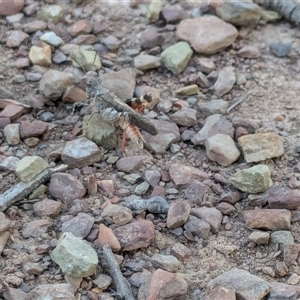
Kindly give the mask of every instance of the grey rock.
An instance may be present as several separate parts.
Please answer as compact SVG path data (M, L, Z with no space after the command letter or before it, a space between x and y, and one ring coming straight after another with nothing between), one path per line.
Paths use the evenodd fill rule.
M161 66L160 60L158 57L150 55L140 55L134 58L134 64L136 68L143 71L146 70L153 69L157 68Z
M59 265L63 273L73 277L85 277L93 275L95 273L98 263L98 259L96 251L87 243L80 239L76 237L70 232L67 232L62 234L55 249L51 252L51 259Z
M188 108L184 108L171 115L170 116L170 120L175 123L182 126L189 127L193 126L197 123L196 110Z
M108 36L108 37L100 39L100 42L106 45L108 49L114 51L118 49L121 45L121 41L117 38L111 35Z
M269 241L270 235L268 232L260 231L253 231L248 237L250 241L254 242L255 243L261 245L268 245Z
M202 116L207 117L211 115L218 114L225 115L229 106L228 102L224 100L220 99L216 99L208 102L203 103L199 102L198 105L198 110L199 112Z
M19 163L20 159L16 157L12 156L6 158L2 160L1 159L0 166L0 171L16 171L18 163Z
M279 244L280 249L282 250L288 245L293 245L294 243L294 238L291 232L289 231L280 230L272 233L271 232L270 239L270 243L273 244Z
M79 213L77 216L67 221L62 224L62 232L71 232L74 236L84 238L89 234L93 226L95 219L89 215L85 213Z
M176 272L181 265L181 264L175 256L171 255L154 254L150 259L152 263L155 268L160 268L167 271L172 272Z
M234 85L236 81L236 77L234 72L234 68L232 67L226 67L219 71L218 78L214 85L214 88L217 96L220 97L227 93L231 90Z
M233 137L234 133L234 129L231 123L223 116L219 114L215 114L205 119L205 121L204 125L200 131L193 137L191 141L196 145L202 144L201 145L205 144L206 139L218 133L221 134L226 134L230 136L231 137Z
M270 52L276 56L279 57L284 57L288 55L291 52L292 48L292 44L290 43L273 43L269 46L270 48Z
M198 237L203 239L207 239L209 235L211 226L205 221L194 216L190 215L187 221L184 225L184 229L190 232L194 235Z

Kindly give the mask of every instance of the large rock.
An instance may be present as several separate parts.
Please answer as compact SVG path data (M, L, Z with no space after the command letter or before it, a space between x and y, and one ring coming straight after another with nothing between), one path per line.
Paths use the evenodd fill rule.
M215 84L214 83L214 88L217 96L220 97L229 92L233 87L236 81L236 77L234 72L234 68L230 66L222 69L220 71L218 75L218 78Z
M102 158L103 154L97 146L96 144L89 140L84 137L67 142L63 151L61 159L66 164L71 168L80 168L84 166L87 166L100 161Z
M161 61L165 66L168 70L172 71L175 75L178 75L185 69L189 62L192 56L193 52L188 43L184 42L180 42L176 44L169 47L169 48L165 49L161 55Z
M224 116L219 114L217 114L210 116L205 119L204 127L203 125L202 129L190 140L196 145L203 145L207 139L208 138L217 134L225 134L231 136L229 137L233 137L234 133L234 129L232 125Z
M63 273L73 277L85 277L93 275L95 273L98 263L98 257L96 252L89 244L85 242L81 239L76 237L70 232L67 232L62 234L55 249L52 251L51 256L52 260L57 263L60 267Z
M23 0L9 0L11 1L4 0L0 0L0 15L3 16L7 16L14 15L21 11L23 9L25 1Z
M64 173L56 173L51 176L50 184L49 189L49 193L55 198L63 201L70 202L73 200L83 197L85 195L86 191L82 183L75 177L70 174Z
M217 3L217 6L215 10L218 17L229 23L239 26L245 26L243 27L251 26L255 25L259 20L261 16L261 8L256 4L249 1L242 0L238 1L234 0L218 1L213 0L211 4Z
M136 77L136 73L134 69L121 69L123 70L117 72L107 73L101 76L101 86L108 89L112 92L118 97L123 100L129 99L133 97L133 95L135 88Z
M291 219L291 211L284 209L258 209L254 210L248 210L244 211L243 216L247 227L261 229L274 230L283 230L290 229L291 223L290 225Z
M232 270L225 272L214 279L208 283L208 292L218 286L223 286L233 288L235 289L235 291L239 298L238 299L260 300L264 298L268 294L270 290L270 284L265 281L259 277L252 275L248 272L242 269L232 269Z
M29 292L26 298L27 299L37 299L66 300L74 300L76 299L75 294L76 290L75 289L71 284L67 283L57 283L55 284L47 284L39 285ZM18 300L24 300L19 298L18 298Z
M55 101L61 98L62 95L66 88L75 84L76 83L76 79L72 74L55 70L50 70L45 73L44 74L40 82L39 87L41 93L46 97L50 99Z
M251 168L239 171L232 175L230 179L232 185L238 189L245 192L253 194L261 193L267 191L270 186L274 185L270 177L271 173L269 168L265 165L256 165Z
M278 282L272 282L271 285L271 290L269 295L268 300L289 299L299 299L300 295L300 288L298 284L298 286L290 285Z
M207 55L210 55L218 52L224 49L232 44L238 36L238 32L236 28L230 24L227 23L215 16L209 15L211 16L203 16L192 19L186 19L181 22L177 27L176 35L179 40L183 40L189 42L192 46L196 52Z
M16 172L21 181L26 182L28 182L43 171L48 167L48 163L40 157L38 156L26 156L21 160L19 161L17 165Z
M184 186L196 180L200 180L208 179L209 175L203 171L202 171L197 168L178 163L173 163L172 165L171 163L169 170L170 176L174 183L178 186Z
M232 138L228 135L221 134L217 134L213 136L208 138L205 143L207 157L216 162L223 166L228 166L234 162L239 158L240 154L240 153L235 144Z
M295 210L299 209L300 205L300 195L299 191L295 190L293 190L287 187L274 186L269 189L269 197L268 201L270 206L270 208L283 209L288 209Z
M271 158L278 157L284 154L283 141L282 137L272 132L266 133L258 133L249 135L245 135L239 138L238 141L243 151L246 162L257 162L265 160Z
M142 219L137 219L137 220L123 226L121 226L113 230L115 235L119 241L121 245L123 251L129 251L137 249L142 248L148 247L154 240L155 234L153 222Z

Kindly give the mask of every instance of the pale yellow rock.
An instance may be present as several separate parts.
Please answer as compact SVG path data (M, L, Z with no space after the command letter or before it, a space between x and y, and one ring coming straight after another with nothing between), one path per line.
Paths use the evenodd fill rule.
M40 174L43 171L48 167L48 164L45 160L38 156L27 156L20 160L17 165L16 172L20 180L24 182L28 182L33 179L36 175Z
M96 51L90 50L83 50L82 49L78 50L72 51L70 57L71 57L73 66L78 67L76 68L81 68L86 72L99 70L102 66L100 59Z
M197 95L202 93L199 90L199 89L198 85L188 85L190 86L186 86L179 89L175 91L175 94L183 96Z
M162 9L163 5L161 0L152 0L149 6L147 11L146 16L149 22L155 22L159 20L159 15Z
M30 48L29 58L32 64L47 67L51 65L52 64L51 59L52 59L52 55L50 46L41 47L33 46Z

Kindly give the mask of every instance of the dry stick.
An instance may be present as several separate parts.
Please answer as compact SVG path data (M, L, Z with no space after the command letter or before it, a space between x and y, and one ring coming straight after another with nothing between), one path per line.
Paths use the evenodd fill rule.
M248 92L242 97L237 101L230 106L227 110L227 114L228 113L234 108L245 100L250 93L251 95L251 91Z
M268 7L276 11L284 17L284 18L298 26L299 26L300 22L300 5L299 1L291 0L254 0L255 3Z
M27 196L36 188L50 179L52 174L65 171L67 169L67 165L60 165L60 166L50 169L45 170L30 181L26 183L22 182L21 182L5 192L1 195L0 196L0 211L4 211L5 210L16 202L20 200L22 200Z
M113 278L116 285L117 290L117 294L119 295L121 299L128 300L135 300L134 296L133 296L129 285L127 281L123 276L118 265L111 249L109 245L104 245L103 248L103 254L106 260L110 270L110 272Z
M4 108L9 105L14 105L21 106L25 108L31 108L31 106L21 103L15 100L9 99L0 99L0 108Z

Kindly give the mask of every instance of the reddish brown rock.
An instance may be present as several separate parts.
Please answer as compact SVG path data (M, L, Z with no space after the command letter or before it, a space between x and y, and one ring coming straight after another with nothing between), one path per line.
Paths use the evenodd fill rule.
M15 300L28 300L27 293L26 293L19 289L17 289L7 286L7 287L3 294L4 299Z
M153 189L152 193L151 194L150 198L158 196L163 197L165 197L166 191L167 190L163 187L159 186L155 186Z
M209 186L199 181L193 181L187 188L185 191L185 198L189 200L191 200L195 202L198 199L202 200L203 196L207 194L211 194L212 192L212 191Z
M257 228L273 230L279 230L290 229L291 215L291 211L284 209L257 209L255 210L248 210L244 211L243 216L247 227L253 228Z
M102 181L98 181L98 184L100 188L105 194L105 196L110 197L108 198L112 198L114 194L115 190L114 184L113 180L100 180Z
M76 21L73 25L71 31L72 36L76 36L78 34L87 34L91 32L93 28L93 27L92 23L88 20L82 19L83 20Z
M186 19L181 22L177 27L176 35L179 40L183 40L189 42L196 52L208 55L216 53L232 44L238 36L238 32L236 28L220 19L215 16L209 15L211 16L203 16L192 19Z
M275 266L275 274L280 277L284 277L288 272L288 268L285 263L286 262L280 261L276 261Z
M172 203L168 211L167 222L167 227L170 229L179 227L186 223L187 219L188 219L191 208L191 206L185 201L178 201Z
M10 118L12 122L13 121L20 117L21 115L26 113L27 111L27 109L21 106L13 105L9 105L5 107L3 111L1 111L0 116L0 118Z
M181 186L186 185L190 183L195 180L201 180L208 179L209 175L203 171L202 171L197 168L178 163L175 163L170 166L169 170L170 176L173 181L177 186Z
M27 121L21 122L20 129L20 135L22 139L25 139L31 137L38 137L45 133L48 127L48 124L42 121L36 120L35 120L31 122Z
M157 269L157 270L153 272L150 282L147 283L148 287L147 297L146 298L147 300L166 299L178 299L184 297L187 293L188 285L183 276L179 273L176 274L165 271L161 269ZM142 285L141 289L144 287Z
M191 215L192 215L204 220L205 221L209 224L211 225L211 229L212 233L216 233L218 232L221 225L222 219L223 217L221 212L214 207L201 207L197 208L193 208L191 211Z
M236 294L234 289L229 287L223 286L219 285L221 286L216 286L215 288L210 291L206 298L206 300L215 300L219 299L226 300L236 300Z
M13 31L9 36L6 43L7 47L13 48L18 47L19 47L21 43L26 42L30 37L29 35L21 31Z
M45 233L47 233L51 225L50 221L46 219L41 219L43 220L35 220L30 222L26 224L24 229L22 230L22 234L24 238L35 237L35 238L39 237Z
M98 241L101 247L102 247L107 244L108 245L110 246L113 252L118 252L121 250L121 246L119 242L112 229L111 229L107 227L103 224L100 224L99 229L98 237Z
M81 89L74 86L70 86L72 87L67 87L64 93L62 98L64 103L68 103L85 102L87 99L86 92Z
M56 173L51 176L50 184L49 189L49 193L55 198L64 201L70 202L73 200L81 198L85 195L86 191L84 187L80 181L78 179L71 175L66 173Z
M23 9L25 1L23 0L9 0L11 1L4 0L0 0L0 15L3 16L7 16L14 15L21 11Z
M118 170L121 171L128 173L131 173L136 171L140 169L145 163L150 162L152 161L152 157L143 155L144 156L130 156L122 158L118 160L116 165Z
M235 207L232 205L226 202L220 202L222 203L218 204L216 208L221 211L221 213L225 215L229 215L236 211Z
M121 245L123 251L129 251L141 248L144 248L150 245L154 240L154 227L152 222L142 219L137 219L137 220L132 222L132 223L121 226L113 230L115 234Z
M1 117L0 120L0 129L4 129L7 125L11 124L11 119L6 117L6 118Z
M268 191L269 191L269 198L268 200L270 208L275 209L286 209L295 210L299 208L300 206L300 194L297 190L293 190L287 187L276 186L272 186Z
M251 58L249 59L259 58L261 55L258 49L254 46L246 45L238 51L238 55L244 58Z
M45 199L39 202L36 202L33 206L34 211L40 216L47 216L52 217L57 215L60 213L62 204L60 201L56 201L48 199Z
M79 168L90 165L97 162L101 161L103 154L95 143L91 141L84 137L67 142L64 149L61 157L62 161L66 164L71 168Z
M65 299L72 300L76 300L75 293L75 288L71 285L68 283L57 283L55 284L47 284L39 285L37 286L28 293L28 299L53 299L67 300Z
M287 245L284 250L284 261L287 267L289 267L293 264L296 263L296 260L299 254L300 250L300 244L296 244L292 245Z
M171 254L173 255L179 260L185 261L189 259L192 253L190 249L184 245L180 243L176 243L172 248L171 250Z

